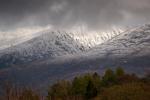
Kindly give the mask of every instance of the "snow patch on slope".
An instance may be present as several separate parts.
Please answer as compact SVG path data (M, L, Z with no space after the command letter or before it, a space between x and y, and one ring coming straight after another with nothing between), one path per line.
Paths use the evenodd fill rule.
M117 35L121 34L123 31L124 30L119 29L118 30L114 30L109 32L100 32L102 33L98 32L96 33L82 34L77 34L77 36L75 32L75 35L74 33L72 37L77 40L86 48L87 47L92 48L96 46L101 44L102 43L103 43Z
M129 30L128 30L125 32L124 32L102 44L101 44L98 46L90 50L89 50L88 54L85 54L89 56L89 55L93 55L93 57L99 56L104 57L126 57L124 56L130 57L141 56L145 55L150 54L150 25L145 25L141 27L137 27L133 29Z

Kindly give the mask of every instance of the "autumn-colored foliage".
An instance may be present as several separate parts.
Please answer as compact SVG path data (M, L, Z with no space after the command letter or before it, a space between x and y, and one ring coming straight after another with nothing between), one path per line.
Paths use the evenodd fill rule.
M84 75L78 76L73 79L68 81L64 80L59 81L48 88L47 94L44 98L39 95L39 94L30 88L19 88L15 86L16 87L7 84L7 85L3 92L4 92L0 99L1 100L150 100L150 75L146 75L145 77L138 77L137 75L133 74L129 74L125 73L123 69L120 67L114 71L110 69L106 70L103 76L101 76L97 73L88 73Z

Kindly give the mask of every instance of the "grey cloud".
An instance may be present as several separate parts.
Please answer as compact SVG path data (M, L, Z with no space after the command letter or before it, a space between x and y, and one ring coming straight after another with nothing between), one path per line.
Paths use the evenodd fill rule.
M127 25L142 24L148 22L150 22L150 0L0 0L0 30L4 29L6 30L13 29L21 27L38 26L45 26L50 24L54 26L56 29L59 28L69 28L76 25L80 24L88 26L88 28L93 30L109 28L114 25L118 26L123 25Z

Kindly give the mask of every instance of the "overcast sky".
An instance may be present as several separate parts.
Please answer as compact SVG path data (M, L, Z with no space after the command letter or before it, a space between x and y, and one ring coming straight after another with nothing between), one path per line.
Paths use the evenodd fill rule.
M56 29L69 29L73 27L82 25L87 27L90 30L96 30L110 28L113 26L129 26L142 24L150 22L150 0L0 0L0 31L14 30L18 28L32 27L36 26L41 27L45 27L49 25L53 26Z

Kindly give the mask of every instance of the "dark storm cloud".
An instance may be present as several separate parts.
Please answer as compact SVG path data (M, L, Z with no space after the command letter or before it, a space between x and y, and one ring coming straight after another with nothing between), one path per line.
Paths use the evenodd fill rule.
M108 28L112 26L113 25L131 25L149 22L150 18L150 0L0 0L0 29L10 29L29 26L45 26L50 24L57 28L69 28L76 25L85 25L89 28L91 29Z

